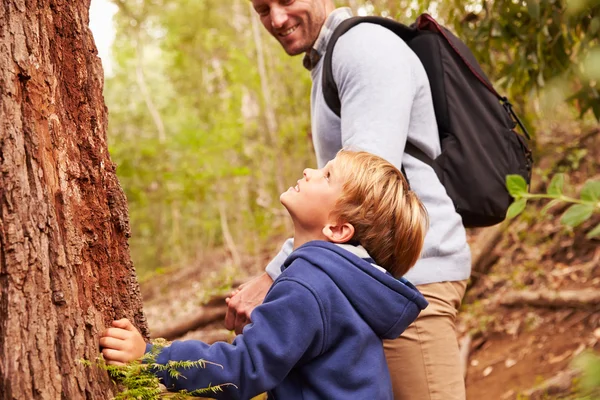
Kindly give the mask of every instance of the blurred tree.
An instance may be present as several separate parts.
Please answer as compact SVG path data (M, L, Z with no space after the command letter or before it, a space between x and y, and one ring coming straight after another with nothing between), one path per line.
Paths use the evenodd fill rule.
M142 272L165 266L185 264L201 253L227 243L234 262L238 248L257 253L269 243L264 239L289 231L288 219L278 201L279 193L296 180L301 167L314 163L309 138L309 76L303 70L299 59L292 65L274 40L265 40L265 33L258 26L249 3L245 0L226 2L215 0L189 1L116 1L121 11L117 15L117 38L113 50L118 65L114 76L107 79L106 98L111 113L110 124L111 152L118 165L118 172L129 200L133 234L131 240L132 256Z

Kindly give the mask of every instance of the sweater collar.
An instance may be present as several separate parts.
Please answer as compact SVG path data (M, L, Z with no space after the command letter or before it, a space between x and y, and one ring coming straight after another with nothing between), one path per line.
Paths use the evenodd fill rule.
M336 27L344 20L352 17L352 10L348 7L343 7L335 10L328 16L312 48L306 52L303 61L304 67L310 71L315 67L325 52L329 41Z
M376 264L367 251L362 245L342 244L336 244L336 245L366 261L370 263L374 267L379 270L385 273L388 272L384 268Z

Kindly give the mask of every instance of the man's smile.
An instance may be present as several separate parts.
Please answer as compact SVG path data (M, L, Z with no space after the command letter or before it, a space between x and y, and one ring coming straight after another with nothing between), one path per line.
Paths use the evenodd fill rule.
M279 36L284 37L288 36L294 32L298 27L300 25L296 25L282 32L278 33Z

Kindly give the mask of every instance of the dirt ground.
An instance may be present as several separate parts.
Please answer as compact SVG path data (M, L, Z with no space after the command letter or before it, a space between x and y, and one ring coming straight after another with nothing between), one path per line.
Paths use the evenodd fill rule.
M500 299L516 286L521 290L556 289L583 290L590 289L600 291L600 249L595 242L582 247L573 255L574 263L558 268L551 257L536 268L515 273L513 263L503 263L501 257L491 272L478 280L476 285L470 288L458 317L459 340L469 334L471 340L467 362L466 384L468 400L543 398L547 399L576 398L569 388L550 389L550 393L543 395L526 395L527 391L570 370L574 357L586 350L600 351L600 310L598 306L575 308L536 307L525 305L510 307L500 305ZM167 288L177 288L176 293L149 281L142 286L148 299L145 308L151 331L159 330L194 315L198 307L210 297L222 292L228 285L215 289L218 282L232 282L232 267L220 271L202 272L191 270L187 273L179 272L179 276L161 277ZM222 319L187 334L183 338L194 338L208 341L232 339L233 335L224 329ZM246 267L250 275L259 271L256 267L256 260L248 260ZM228 262L224 253L221 259L216 259L217 264L223 265ZM570 383L576 383L576 379L567 377ZM205 287L212 287L213 291L205 292ZM574 242L581 238L575 236L570 239ZM503 252L501 244L496 251ZM527 258L526 252L520 256Z

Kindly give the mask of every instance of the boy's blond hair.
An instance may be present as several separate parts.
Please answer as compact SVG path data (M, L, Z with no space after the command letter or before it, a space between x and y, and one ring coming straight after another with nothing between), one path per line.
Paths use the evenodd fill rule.
M402 173L390 163L379 157L369 153L343 150L337 154L335 164L335 174L343 180L342 193L331 213L338 221L352 224L355 230L352 240L361 244L369 253L376 263L386 269L395 277L403 276L416 262L420 257L428 224L428 216L425 208L414 192L410 188Z

